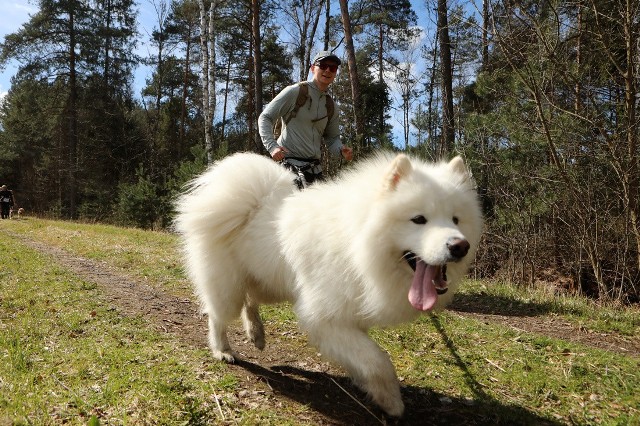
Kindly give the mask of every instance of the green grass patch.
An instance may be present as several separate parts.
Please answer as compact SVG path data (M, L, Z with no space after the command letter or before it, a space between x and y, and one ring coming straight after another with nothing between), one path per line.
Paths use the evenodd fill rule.
M218 402L230 423L245 424L303 424L295 418L309 408L286 406L278 411L265 406L248 407L240 404L237 397L242 381L221 364L212 361L206 349L185 348L170 335L157 333L144 318L126 318L101 302L101 294L95 284L81 280L10 236L19 234L104 263L169 292L192 298L191 289L182 269L176 235L168 233L29 218L23 221L0 221L0 424L89 424L99 422L114 424L214 424L222 421ZM443 312L397 328L371 331L372 336L390 353L407 394L425 392L439 397L442 405L460 401L473 418L498 419L500 424L523 424L522 413L561 424L600 425L640 424L640 359L547 336L524 332L507 326L473 320L454 312ZM517 315L570 323L582 332L615 333L629 339L639 339L640 309L602 304L577 297L559 296L546 291L520 288L499 283L466 282L456 298L456 303L501 315ZM282 304L261 309L272 345L282 336L305 346L306 337L298 331L290 305Z
M595 349L553 338L521 332L498 324L487 324L449 312L423 317L417 322L392 330L375 330L372 334L389 352L405 383L463 400L489 418L497 413L482 413L483 408L501 406L525 407L542 418L577 424L637 424L640 420L640 397L635 390L640 386L639 359ZM498 416L503 424L507 424L512 411L506 409ZM514 423L521 424L514 417Z

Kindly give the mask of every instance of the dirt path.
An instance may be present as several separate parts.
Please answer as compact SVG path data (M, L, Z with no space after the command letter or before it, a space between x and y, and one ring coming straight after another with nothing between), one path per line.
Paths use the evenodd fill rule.
M379 409L367 403L365 396L352 386L342 371L326 362L310 347L303 344L305 338L301 333L278 329L266 322L267 347L262 353L245 341L243 333L239 324L231 329L230 339L242 358L240 362L227 368L243 381L237 391L224 396L240 406L253 408L266 405L286 411L288 403L310 407L298 421L319 425L359 425L392 424L412 425L445 424L471 425L480 424L502 424L500 420L478 415L478 412L491 412L490 404L479 411L477 401L459 400L421 388L404 385L402 392L407 408L407 416L400 421L386 419ZM29 246L54 258L55 262L69 269L83 279L97 284L107 301L125 316L143 316L158 329L173 335L186 346L206 347L206 322L194 301L174 296L124 274L105 264L73 255L59 248L14 235ZM640 356L640 342L609 334L588 333L558 319L527 315L527 307L520 306L519 314L514 316L512 312L488 311L485 306L493 306L470 298L463 298L452 306L458 314L485 322L506 324L517 329L572 341L611 351ZM524 424L551 424L532 413L517 407L509 407L513 412L512 418L522 418Z

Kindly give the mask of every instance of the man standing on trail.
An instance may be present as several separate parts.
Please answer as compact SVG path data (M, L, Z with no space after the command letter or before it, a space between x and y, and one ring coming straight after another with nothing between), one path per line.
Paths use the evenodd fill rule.
M310 69L313 76L312 80L291 85L282 90L265 108L258 120L259 131L263 144L274 160L280 162L289 169L295 172L302 171L307 184L322 178L322 168L320 164L322 139L324 140L331 155L341 156L350 162L352 158L352 149L342 144L340 138L339 115L327 90L334 80L341 62L337 56L328 51L320 51L315 55ZM277 135L279 126L281 126L281 133Z
M2 185L0 188L0 215L1 219L10 219L10 211L14 204L14 199L12 191L8 189L6 185Z

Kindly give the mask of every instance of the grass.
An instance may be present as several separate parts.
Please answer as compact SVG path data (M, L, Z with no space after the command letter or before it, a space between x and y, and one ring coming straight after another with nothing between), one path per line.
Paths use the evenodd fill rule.
M206 424L221 422L224 414L217 404L222 403L227 416L237 410L261 424L282 424L288 421L286 416L268 407L249 408L237 405L238 378L228 372L223 365L212 361L207 351L184 346L167 334L159 334L142 318L124 318L102 301L97 287L52 264L50 259L30 249L2 231L25 233L35 239L46 234L50 240L72 242L73 250L90 251L103 260L119 245L129 247L139 240L141 253L149 247L142 232L131 230L120 230L125 237L118 244L115 229L106 227L75 227L68 224L30 220L28 225L14 221L0 224L0 378L0 424L95 424L96 419L108 419L108 424ZM113 241L103 252L82 240L93 238L96 232L103 241ZM159 265L153 279L171 281L174 272ZM158 244L169 235L148 234L148 238ZM136 262L149 262L148 256L131 253Z
M247 408L236 397L243 382L223 365L212 361L206 350L187 347L168 334L159 334L143 317L125 318L102 302L100 291L93 283L83 281L12 237L18 234L99 261L181 297L194 298L182 270L175 235L98 225L32 219L0 222L0 424L87 424L108 420L108 424L211 424L225 421L242 424L302 424L296 416L309 410L304 406L275 409L273 404ZM506 326L473 320L452 312L444 312L395 329L373 330L371 334L390 354L407 392L435 394L443 406L452 403L467 408L469 415L486 419L488 423L522 423L522 411L560 424L611 425L640 424L640 359L542 335L528 333ZM515 312L567 322L587 331L619 334L631 339L639 339L640 313L637 307L604 306L591 301L495 283L467 282L458 296L461 303L486 302L494 312ZM304 344L305 338L298 335L291 309L285 304L262 309L268 330L291 333Z
M190 293L190 286L182 272L178 245L175 236L169 233L148 231L132 228L123 228L106 225L31 219L27 220L13 221L10 228L15 232L23 233L28 237L82 256L94 260L105 262L134 276L161 285L167 289L180 294Z
M605 304L592 301L580 297L563 294L555 294L547 290L538 288L521 288L501 282L487 283L471 282L466 283L460 294L461 298L468 297L472 298L483 297L490 299L493 311L516 312L520 310L532 315L556 315L582 329L594 332L608 333L613 332L626 336L638 336L640 329L640 307L623 307L615 303Z

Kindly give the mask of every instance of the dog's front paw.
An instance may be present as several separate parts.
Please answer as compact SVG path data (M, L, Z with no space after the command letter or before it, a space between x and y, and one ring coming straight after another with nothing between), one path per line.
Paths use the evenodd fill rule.
M238 356L237 354L230 350L225 351L221 351L213 349L212 350L212 354L215 359L226 362L231 364L235 363Z
M371 399L387 413L390 417L401 417L404 412L404 404L402 400L399 384L394 375L393 379L389 377L385 380L378 377L377 380L371 380L366 387L367 390Z

